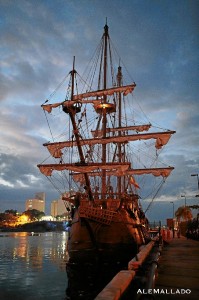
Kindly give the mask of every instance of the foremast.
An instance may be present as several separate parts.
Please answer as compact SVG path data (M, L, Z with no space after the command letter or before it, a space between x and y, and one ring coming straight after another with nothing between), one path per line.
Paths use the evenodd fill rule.
M121 122L122 114L122 108L121 93L119 93L118 98L119 103L118 108L118 127L121 128L122 126ZM121 86L122 82L122 75L121 68L119 65L118 69L117 78L117 85L120 86ZM117 181L118 185L118 193L120 198L121 198L122 188L122 178L120 177L119 176ZM122 144L120 143L118 143L118 157L120 164L122 161ZM119 131L118 134L119 138L121 135L121 131ZM125 184L124 180L123 182L123 186Z
M66 108L63 105L63 111L69 115L73 127L73 131L76 141L80 159L80 165L86 165L86 163L84 155L81 144L80 143L79 131L78 130L75 118L76 113L79 112L79 107L75 105L71 105L70 107ZM88 175L88 173L83 173L85 180L85 184L84 188L87 194L90 201L93 201L93 197L91 188L90 181ZM73 63L73 68L71 72L72 83L71 90L71 101L75 101L73 100L74 92L74 81L76 72L75 67L75 58L74 56Z

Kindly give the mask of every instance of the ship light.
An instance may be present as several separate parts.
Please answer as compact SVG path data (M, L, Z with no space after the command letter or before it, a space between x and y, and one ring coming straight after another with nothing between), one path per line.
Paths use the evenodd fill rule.
M104 110L106 110L106 113L110 113L108 114L115 112L116 110L115 104L111 103L101 103L95 106L95 108L96 112L99 113L103 113Z

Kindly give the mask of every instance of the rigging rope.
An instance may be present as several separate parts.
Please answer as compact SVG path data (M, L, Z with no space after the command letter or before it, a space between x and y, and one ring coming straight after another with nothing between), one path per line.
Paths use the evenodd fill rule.
M49 95L49 99L53 97L59 88L63 85L70 73L70 71L58 85L54 91Z
M44 109L43 111L45 116L49 129L53 142L54 140L53 135L51 130L50 125L48 120L46 111Z
M162 182L161 182L159 187L152 199L144 213L146 214L147 210L148 211L152 204L155 198L159 192L166 180L167 179L163 178Z

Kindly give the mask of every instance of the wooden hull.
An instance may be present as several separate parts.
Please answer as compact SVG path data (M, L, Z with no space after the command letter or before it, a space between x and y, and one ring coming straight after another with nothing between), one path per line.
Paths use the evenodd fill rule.
M125 209L122 209L114 214L112 221L107 225L97 221L86 218L79 217L78 211L75 213L69 233L68 249L70 260L76 262L93 262L97 260L105 262L106 261L119 261L117 262L127 261L134 257L138 251L140 246L146 243L146 239L141 224L136 220L129 216L129 215Z

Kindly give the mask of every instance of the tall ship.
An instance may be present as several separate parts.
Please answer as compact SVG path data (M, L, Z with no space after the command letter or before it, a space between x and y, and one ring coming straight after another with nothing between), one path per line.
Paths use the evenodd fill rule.
M142 208L142 190L145 184L145 196L150 195L151 202L163 184L174 168L159 162L158 158L163 146L167 144L171 136L176 131L154 127L150 121L143 122L134 108L135 103L139 107L134 97L135 83L131 78L127 83L128 73L110 38L108 25L106 24L100 41L82 76L76 69L76 57L71 64L72 69L48 99L42 106L50 129L51 141L44 143L50 154L50 161L45 161L38 165L40 170L60 193L68 211L71 215L71 224L68 241L68 249L70 262L103 261L127 261L136 255L140 246L149 242L150 238L148 231L148 221ZM151 196L149 189L155 187L154 196ZM50 117L55 118L53 122L48 121ZM156 184L154 180L159 180Z

